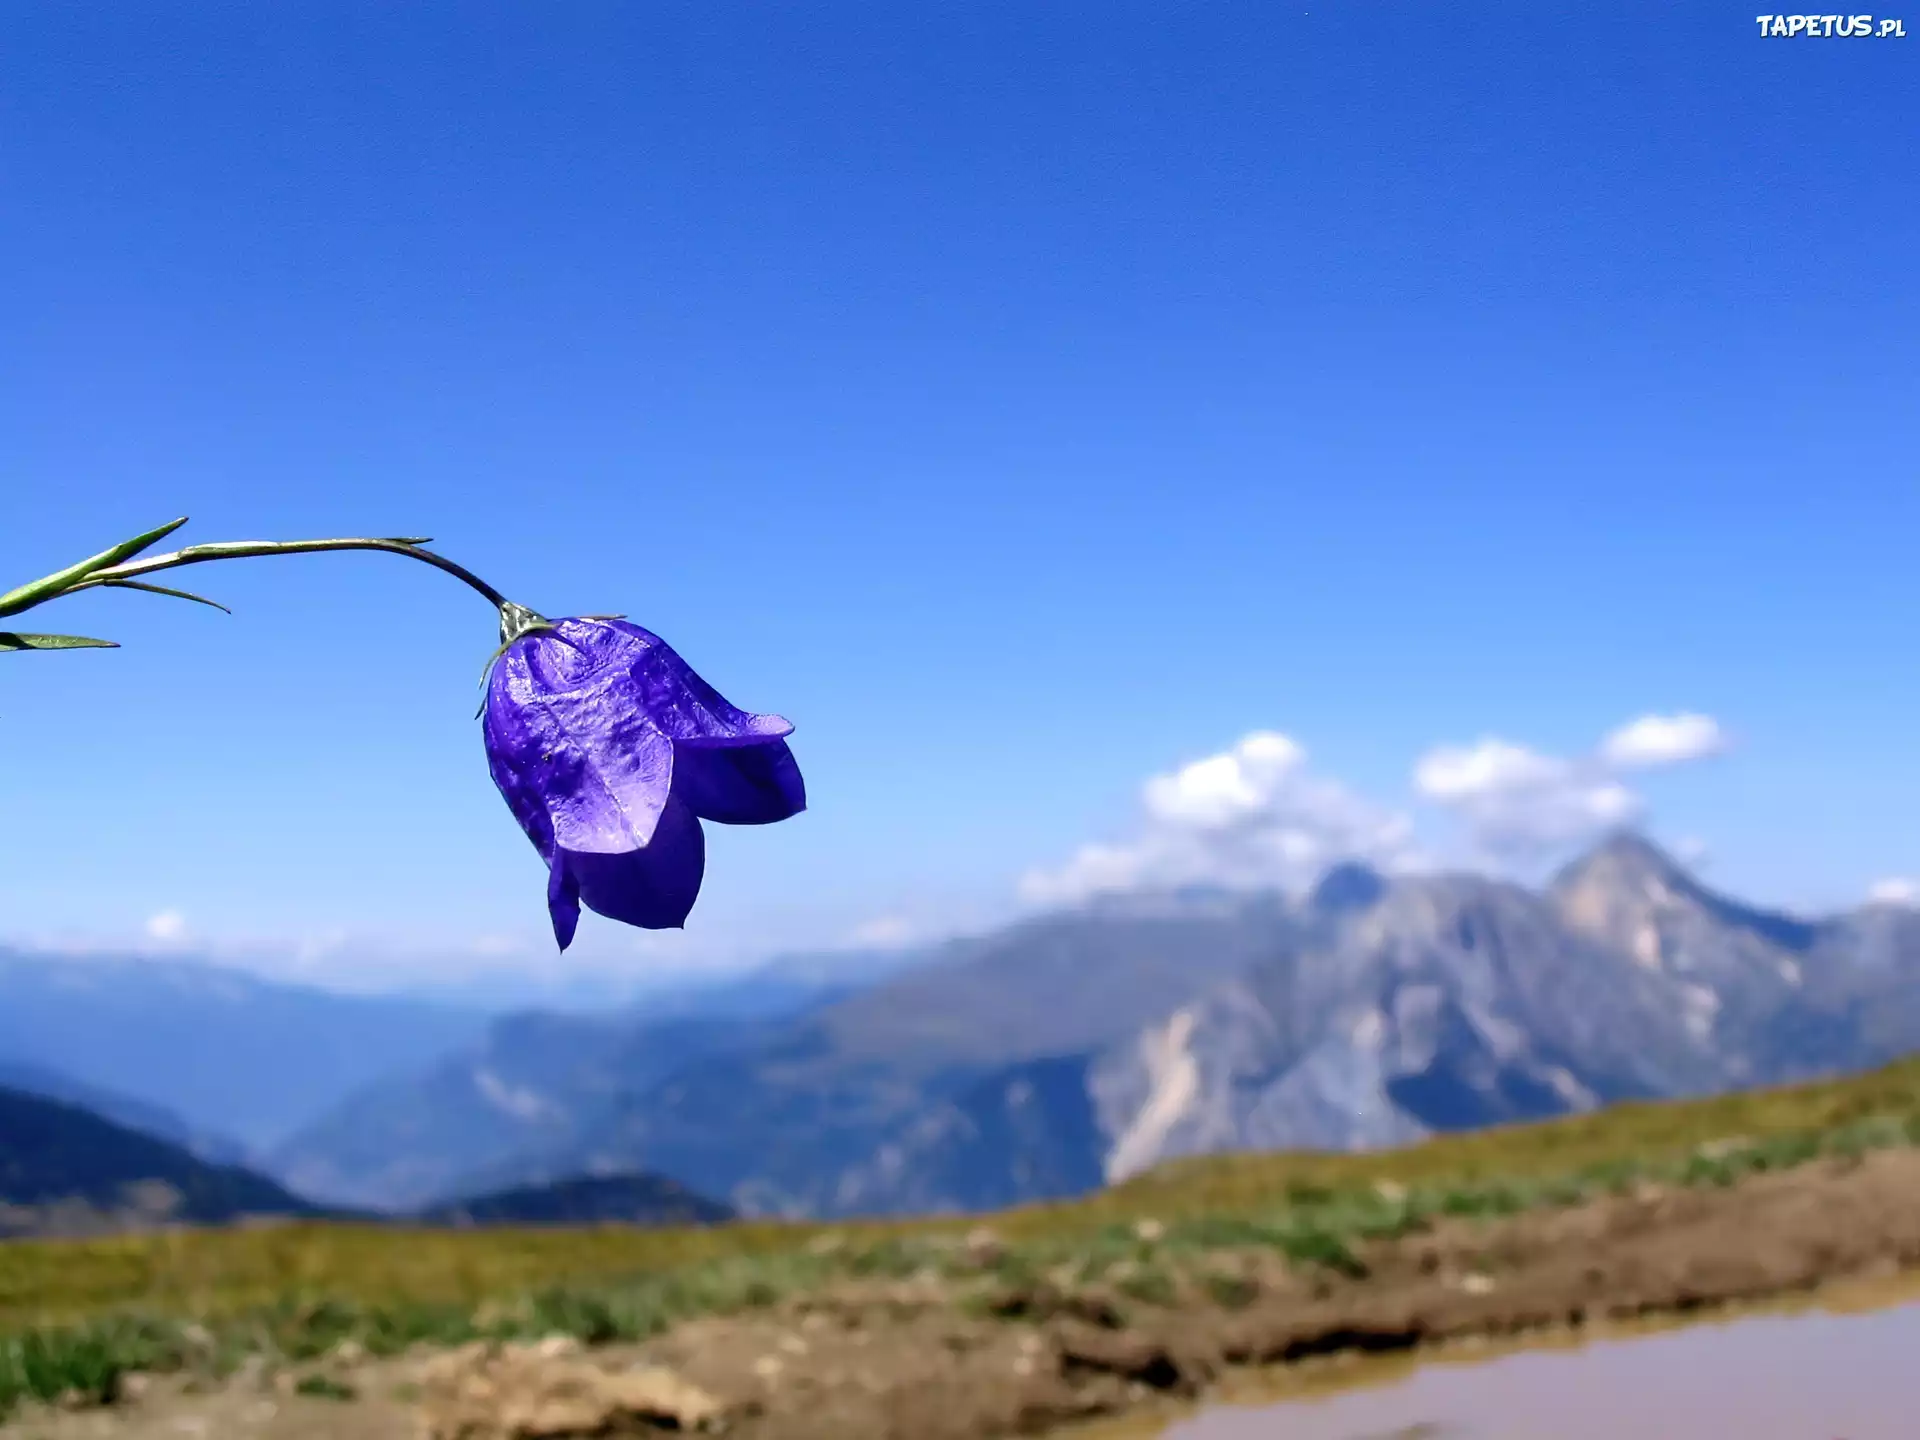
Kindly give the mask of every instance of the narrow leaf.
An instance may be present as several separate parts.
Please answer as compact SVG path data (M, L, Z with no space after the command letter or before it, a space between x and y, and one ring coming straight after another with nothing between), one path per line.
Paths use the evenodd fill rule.
M123 562L143 551L187 523L187 516L128 540L42 579L17 588L0 596L0 616L15 614L56 596L94 572Z
M58 650L84 648L119 648L118 642L73 635L20 633L0 631L0 653L31 650Z
M201 603L231 614L231 610L220 603L194 593L146 582L129 580L106 580L99 582L102 587L127 588Z

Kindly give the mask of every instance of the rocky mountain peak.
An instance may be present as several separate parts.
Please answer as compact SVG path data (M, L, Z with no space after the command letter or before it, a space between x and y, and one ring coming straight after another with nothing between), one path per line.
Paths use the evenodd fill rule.
M1643 836L1622 831L1563 869L1550 886L1549 895L1562 920L1574 929L1632 954L1644 966L1654 969L1664 968L1663 929L1680 914L1699 908L1708 896L1675 859Z
M1817 938L1817 928L1784 914L1748 907L1706 888L1672 857L1642 836L1621 832L1560 872L1548 893L1564 924L1631 955L1645 968L1673 972L1726 970L1758 965L1790 983L1798 983L1791 957L1808 949Z
M1555 892L1564 893L1600 887L1652 897L1697 889L1697 884L1679 861L1645 836L1631 831L1619 831L1610 835L1592 849L1567 865L1556 877L1551 887Z

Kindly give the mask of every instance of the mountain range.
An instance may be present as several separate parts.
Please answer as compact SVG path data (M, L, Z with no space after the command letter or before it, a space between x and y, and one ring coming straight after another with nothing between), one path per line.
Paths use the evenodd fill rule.
M655 1170L752 1212L812 1209L788 1196L827 1154L856 1165L875 1127L904 1122L950 1090L1036 1055L1087 1049L1177 1004L1206 975L1235 973L1291 922L1275 898L1251 904L1196 903L1111 906L1094 913L1049 916L983 939L955 941L846 995L825 989L782 1014L624 1017L516 1016L497 1021L485 1038L420 1074L370 1086L271 1153L271 1169L307 1193L346 1203L410 1207L461 1194L589 1174ZM733 1158L758 1153L757 1172L741 1171Z
M240 1164L246 1159L243 1147L233 1140L195 1126L160 1105L81 1081L48 1066L27 1062L0 1060L0 1088L59 1102L82 1109L125 1128L176 1145L194 1157L215 1164Z
M697 987L596 1016L527 1010L490 1019L428 1006L425 1032L398 1038L409 1010L383 1010L368 1052L281 1090L271 1126L188 1103L192 1087L164 1083L170 1053L242 1087L352 1039L353 1025L327 1005L304 1037L290 1020L273 1055L219 1032L251 1003L202 1007L198 1031L157 1003L155 1034L116 1071L98 1061L132 1022L117 992L71 1068L20 1053L6 965L0 980L0 1080L172 1142L200 1164L230 1160L248 1137L254 1167L303 1201L459 1222L553 1218L882 1215L983 1209L1080 1193L1182 1155L1246 1148L1356 1149L1643 1098L1676 1097L1870 1067L1920 1047L1920 910L1885 904L1809 919L1745 904L1716 892L1640 836L1611 837L1537 890L1472 874L1381 875L1356 864L1335 868L1306 896L1200 890L1113 897L909 955L786 962L730 985ZM287 1125L296 1090L315 1100L304 1123Z
M661 1176L638 1174L518 1187L404 1214L380 1215L316 1205L248 1167L207 1162L180 1146L75 1105L0 1085L0 1238L95 1236L172 1227L327 1218L430 1226L639 1224L704 1226L733 1218L734 1211Z
M1075 1194L1178 1156L1236 1148L1361 1148L1635 1099L1691 1095L1865 1067L1920 1047L1920 912L1888 905L1806 920L1719 896L1646 839L1619 834L1572 864L1541 890L1463 873L1386 877L1356 865L1337 867L1307 897L1198 891L1117 898L954 943L844 996L753 1019L511 1019L427 1072L374 1085L273 1153L274 1172L332 1200L407 1206L480 1189L643 1170L664 1174L753 1215L831 1216L969 1210Z
M88 1103L83 1095L64 1096L56 1087L81 1084L93 1092L126 1097L101 1110L133 1119L124 1107L133 1102L165 1116L141 1128L228 1156L259 1153L375 1076L417 1068L483 1032L488 1014L408 997L348 995L265 979L211 964L137 957L75 956L0 950L0 1062L55 1076L53 1096Z
M398 1092L416 1103L383 1110L359 1151L390 1171L379 1195L393 1218L423 1223L709 1223L732 1212L664 1178L644 1173L581 1178L557 1186L407 1184L409 1169L442 1180L413 1142L425 1126L452 1132L472 1168L495 1154L514 1154L542 1131L540 1112L516 1113L517 1093L500 1085L482 1089L463 1110L458 1090L416 1083L446 1054L496 1042L510 1055L537 1053L550 1029L560 1070L536 1077L543 1086L591 1087L589 1036L621 1037L645 1016L663 1040L682 1033L686 1052L711 1050L721 1031L840 997L904 963L892 953L786 957L744 974L662 984L602 1019L525 1012L499 1018L409 996L345 996L250 976L198 961L0 952L0 1234L87 1233L164 1224L221 1222L255 1214L318 1214L321 1207L264 1173L263 1157L287 1128L337 1108L382 1075L411 1077ZM489 1150L483 1126L503 1113L523 1122ZM614 1053L622 1083L631 1083L650 1058ZM414 1192L443 1203L428 1211L392 1202ZM650 1050L655 1066L679 1054L668 1045Z
M267 1178L240 1167L210 1163L169 1142L105 1118L80 1106L9 1088L0 1088L0 1237L23 1235L84 1235L163 1225L221 1223L251 1218L312 1216L320 1210Z
M666 1178L646 1173L605 1177L578 1177L560 1182L519 1187L427 1208L414 1217L419 1223L463 1227L481 1225L585 1225L642 1223L659 1226L690 1226L718 1224L736 1217L732 1208L696 1194Z

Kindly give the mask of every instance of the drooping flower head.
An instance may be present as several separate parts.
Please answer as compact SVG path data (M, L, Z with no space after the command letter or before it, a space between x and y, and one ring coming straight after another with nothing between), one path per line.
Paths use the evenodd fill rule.
M549 867L548 904L557 941L563 950L573 941L582 903L603 916L645 928L682 926L697 897L705 868L703 821L766 825L805 809L804 783L786 740L793 727L779 716L745 713L727 702L658 637L626 620L589 618L548 621L510 604L502 607L503 649L489 674L482 727L491 774L516 819Z
M139 558L186 523L182 517L0 595L0 620L84 590L109 587L146 591L226 608L195 594L154 583L144 577L185 566L254 557L351 550L380 551L405 556L450 574L484 597L499 612L502 644L488 675L482 716L490 771L514 815L549 866L548 898L555 934L563 950L573 941L582 903L608 917L646 928L678 928L691 911L705 870L702 820L763 825L805 809L804 784L785 740L792 727L781 717L748 714L727 703L656 636L615 616L550 621L514 603L467 568L427 548L426 537L364 537L214 543ZM77 635L0 630L0 654L113 647L113 642Z

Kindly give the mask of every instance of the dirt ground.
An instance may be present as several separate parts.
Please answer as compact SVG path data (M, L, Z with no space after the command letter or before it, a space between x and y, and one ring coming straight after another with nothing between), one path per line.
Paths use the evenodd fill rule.
M24 1413L0 1428L1 1440L494 1440L706 1430L748 1440L974 1440L1045 1433L1087 1420L1192 1401L1248 1367L1326 1363L1333 1358L1759 1301L1920 1267L1920 1151L1892 1151L1756 1177L1735 1188L1658 1191L1490 1222L1449 1222L1426 1233L1366 1248L1364 1280L1287 1267L1269 1254L1223 1253L1211 1259L1212 1279L1150 1304L1084 1288L1070 1292L1042 1283L996 1296L996 1313L968 1313L934 1280L842 1289L748 1316L701 1320L645 1344L584 1352L559 1342L378 1362L347 1355L295 1372L246 1374L205 1390L177 1377L143 1378L112 1408Z

